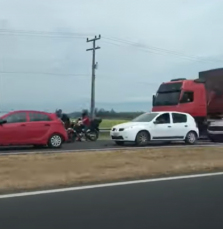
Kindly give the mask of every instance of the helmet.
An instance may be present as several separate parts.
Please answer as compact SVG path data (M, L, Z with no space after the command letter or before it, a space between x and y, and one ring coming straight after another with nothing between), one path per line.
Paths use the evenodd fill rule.
M60 117L62 114L62 110L61 109L57 109L59 110L55 110L57 111L55 112L58 117Z
M82 117L87 115L87 112L83 111L85 112L82 112Z

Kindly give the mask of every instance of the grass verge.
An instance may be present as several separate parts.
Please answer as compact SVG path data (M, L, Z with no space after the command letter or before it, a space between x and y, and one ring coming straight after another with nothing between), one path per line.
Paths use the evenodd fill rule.
M100 131L98 140L110 140L111 139L110 134L110 132L101 132Z
M115 125L116 125L127 122L130 120L118 119L102 119L102 121L100 125L100 128L103 129L110 129Z
M102 122L100 124L100 128L103 129L110 129L115 125L116 125L130 121L131 120L121 119L102 119ZM75 119L72 119L72 121L75 121Z
M223 170L223 147L214 148L190 147L185 148L176 148L146 149L134 151L128 151L124 150L118 151L96 152L63 153L35 155L5 156L0 156L0 193L6 193L20 191L64 187L94 183L98 183L125 180L130 180L155 177L202 172L206 172Z

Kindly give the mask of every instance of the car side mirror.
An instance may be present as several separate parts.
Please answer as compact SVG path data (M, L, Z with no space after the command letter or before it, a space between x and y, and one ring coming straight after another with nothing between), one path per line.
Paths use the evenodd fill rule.
M6 121L8 120L0 120L0 125L2 125L8 122Z
M152 98L152 104L154 107L155 101L155 95L153 95Z
M152 123L157 124L161 123L157 120L156 120Z

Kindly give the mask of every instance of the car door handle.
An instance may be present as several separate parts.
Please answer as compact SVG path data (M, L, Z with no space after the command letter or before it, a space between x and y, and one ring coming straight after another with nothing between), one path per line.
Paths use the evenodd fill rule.
M25 124L21 124L21 126L25 127L26 125Z
M185 125L185 127L188 127L188 125Z
M168 126L168 128L171 128L171 126Z
M50 124L45 124L45 126L50 126Z

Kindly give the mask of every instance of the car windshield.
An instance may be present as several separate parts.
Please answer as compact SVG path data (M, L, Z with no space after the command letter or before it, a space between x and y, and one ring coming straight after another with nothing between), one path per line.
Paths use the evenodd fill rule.
M139 116L132 120L132 122L150 122L160 113L156 113L155 112L151 113L145 113Z

